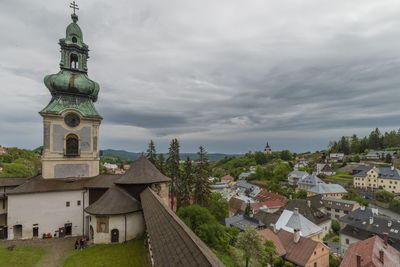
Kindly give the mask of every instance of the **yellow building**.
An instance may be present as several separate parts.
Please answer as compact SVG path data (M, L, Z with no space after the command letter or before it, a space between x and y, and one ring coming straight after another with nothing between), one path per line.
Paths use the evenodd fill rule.
M383 189L393 193L400 193L400 170L393 167L374 167L367 171L363 171L355 175L354 174L353 184L355 188L360 188L372 190L379 189Z

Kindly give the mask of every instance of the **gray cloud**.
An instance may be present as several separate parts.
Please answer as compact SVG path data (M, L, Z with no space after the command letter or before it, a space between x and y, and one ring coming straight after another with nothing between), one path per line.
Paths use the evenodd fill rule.
M195 151L199 145L205 145L209 151L234 153L262 149L267 139L277 149L304 151L324 149L330 140L354 133L364 135L376 127L387 130L399 128L400 74L399 40L398 33L400 4L396 1L324 1L308 0L297 3L290 1L182 1L137 1L121 0L114 3L92 0L80 2L79 22L90 50L89 77L100 83L101 89L97 109L104 118L101 128L101 148L121 148L133 151L144 151L150 138L154 139L159 150L166 151L171 138L180 138L183 151ZM42 81L45 75L58 72L59 54L58 39L63 37L66 27L70 21L67 5L48 0L36 1L0 1L0 24L13 26L0 28L0 70L2 110L0 119L0 144L33 147L41 144L41 118L37 113L49 102L50 96Z

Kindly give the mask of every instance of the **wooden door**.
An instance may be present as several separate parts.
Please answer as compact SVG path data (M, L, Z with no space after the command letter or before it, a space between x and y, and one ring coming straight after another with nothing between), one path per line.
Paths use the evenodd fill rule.
M34 227L33 230L33 237L38 237L38 229L39 231L38 227Z
M114 243L118 243L119 241L119 233L118 229L113 229L111 232L111 242Z

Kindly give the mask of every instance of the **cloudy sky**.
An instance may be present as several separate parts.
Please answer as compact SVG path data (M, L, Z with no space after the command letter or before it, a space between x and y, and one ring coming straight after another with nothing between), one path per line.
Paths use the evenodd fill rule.
M123 149L136 152L144 151L150 139L154 140L159 151L167 151L169 140L179 138L183 152L196 152L199 145L203 145L211 152L238 153L263 149L267 140L274 150L288 149L297 152L325 149L330 141L344 135L367 135L374 127L380 127L382 131L400 128L400 1L348 1L314 0L291 1L253 0L249 1L227 0L176 1L128 0L115 1L81 0L79 4L79 24L83 30L84 40L90 47L89 77L100 83L100 95L96 107L104 119L101 126L101 148ZM38 113L50 101L50 94L42 82L45 75L58 72L60 57L58 39L64 37L66 26L71 22L68 1L36 0L0 0L0 145L34 148L42 144L42 123Z

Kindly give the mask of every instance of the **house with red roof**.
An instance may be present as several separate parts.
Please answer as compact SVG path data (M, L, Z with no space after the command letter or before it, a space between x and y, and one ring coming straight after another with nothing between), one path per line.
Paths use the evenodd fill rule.
M379 236L376 235L370 238L354 243L348 248L346 253L341 263L340 267L379 267L400 266L400 252L393 247L388 243L388 235L384 233L384 237L383 241Z
M232 182L233 180L234 182L234 178L230 175L226 175L221 178L221 182L228 183Z

